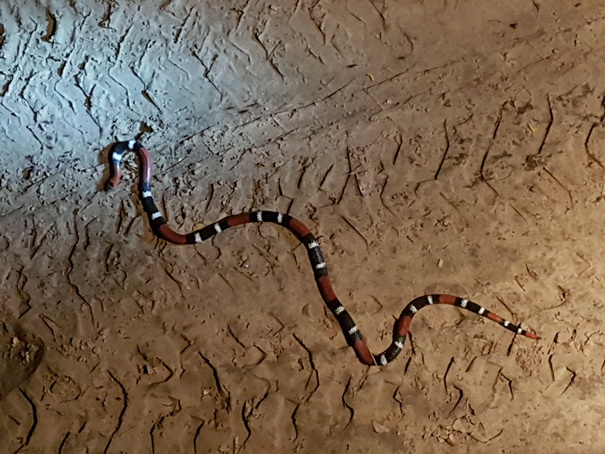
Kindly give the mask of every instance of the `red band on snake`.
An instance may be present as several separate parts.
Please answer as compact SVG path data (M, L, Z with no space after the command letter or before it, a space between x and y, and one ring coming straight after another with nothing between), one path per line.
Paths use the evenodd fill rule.
M120 181L120 171L121 161L124 153L132 149L139 157L139 192L143 209L147 213L152 230L161 239L179 245L199 243L229 228L249 223L265 222L277 224L287 229L306 247L318 289L323 300L338 322L348 344L352 346L359 360L366 365L385 365L392 361L401 353L405 339L409 333L412 320L415 314L424 307L436 304L453 305L479 315L497 323L512 332L532 339L540 339L537 335L510 322L474 302L456 296L441 294L426 295L418 297L406 305L394 325L392 341L388 348L379 354L372 354L363 336L349 313L336 296L328 275L328 269L317 239L303 223L287 214L270 211L257 211L229 216L193 232L184 235L176 232L170 228L154 202L151 191L152 163L148 150L134 140L118 143L111 149L110 160L110 178L107 183L107 189L115 189Z

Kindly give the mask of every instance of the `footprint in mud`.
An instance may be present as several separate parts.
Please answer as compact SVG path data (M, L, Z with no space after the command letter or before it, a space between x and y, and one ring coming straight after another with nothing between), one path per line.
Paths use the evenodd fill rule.
M4 399L13 389L17 388L32 375L40 363L43 353L43 346L42 341L22 332L18 327L14 328L6 323L0 321L0 401Z

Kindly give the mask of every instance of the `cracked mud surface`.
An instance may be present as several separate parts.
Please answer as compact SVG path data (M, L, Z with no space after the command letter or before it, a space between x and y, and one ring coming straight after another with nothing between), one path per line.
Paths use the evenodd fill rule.
M605 204L604 56L605 8L600 1L515 0L495 7L493 1L411 1L405 6L378 0L265 2L164 0L123 7L112 1L5 1L0 3L0 133L3 138L0 185L0 453L406 452L603 452L605 433L600 429L605 411L604 374L603 223ZM305 251L289 233L271 225L241 227L198 246L176 247L153 238L136 195L136 161L129 155L121 190L108 194L100 190L107 176L107 146L135 135L151 150L155 161L154 194L173 227L185 232L231 213L254 209L280 210L301 219L319 236L337 292L376 352L389 344L393 321L407 302L424 293L450 293L470 298L543 336L538 342L516 337L495 324L450 307L427 307L415 317L403 354L385 369L360 366L315 288Z

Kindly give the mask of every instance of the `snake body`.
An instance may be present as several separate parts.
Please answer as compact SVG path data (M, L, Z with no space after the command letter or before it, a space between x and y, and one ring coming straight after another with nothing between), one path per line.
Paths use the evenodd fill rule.
M187 234L177 233L170 227L153 200L151 189L152 163L148 150L135 140L130 141L116 143L110 151L110 177L107 183L107 189L113 189L118 186L121 176L120 168L123 155L128 151L134 151L139 157L139 194L142 206L148 217L152 231L161 239L178 245L195 244L200 243L230 228L250 223L274 223L289 230L306 248L314 274L315 281L323 300L338 322L347 342L354 350L359 361L366 365L384 366L394 360L402 351L405 339L410 331L410 325L415 314L424 307L436 304L452 305L469 311L493 321L512 332L533 339L539 338L535 333L527 331L478 304L467 299L445 294L424 295L416 298L407 304L394 324L392 342L381 354L373 354L350 314L338 299L332 286L325 260L317 239L303 223L287 214L271 211L257 211L237 214L225 217L214 223Z

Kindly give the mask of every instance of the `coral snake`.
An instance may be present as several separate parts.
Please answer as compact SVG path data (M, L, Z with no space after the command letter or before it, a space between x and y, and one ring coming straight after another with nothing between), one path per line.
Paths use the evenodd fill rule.
M317 239L303 223L287 214L270 211L256 211L231 215L200 229L184 235L176 232L169 226L154 202L151 191L152 163L148 150L135 140L116 143L109 151L110 177L107 183L107 189L117 188L121 177L120 166L124 153L132 149L139 157L139 193L143 209L147 213L151 227L155 235L164 240L179 245L200 243L227 229L244 224L265 222L277 224L289 230L306 248L318 289L325 303L339 323L348 344L352 346L358 358L363 364L382 366L392 361L401 353L405 339L410 331L410 325L415 314L424 307L436 304L444 304L456 306L465 309L495 322L514 333L533 339L540 339L537 335L521 328L476 303L460 297L442 294L425 295L416 298L406 305L394 325L392 341L388 348L379 354L372 354L357 325L335 294L328 273L328 269Z

